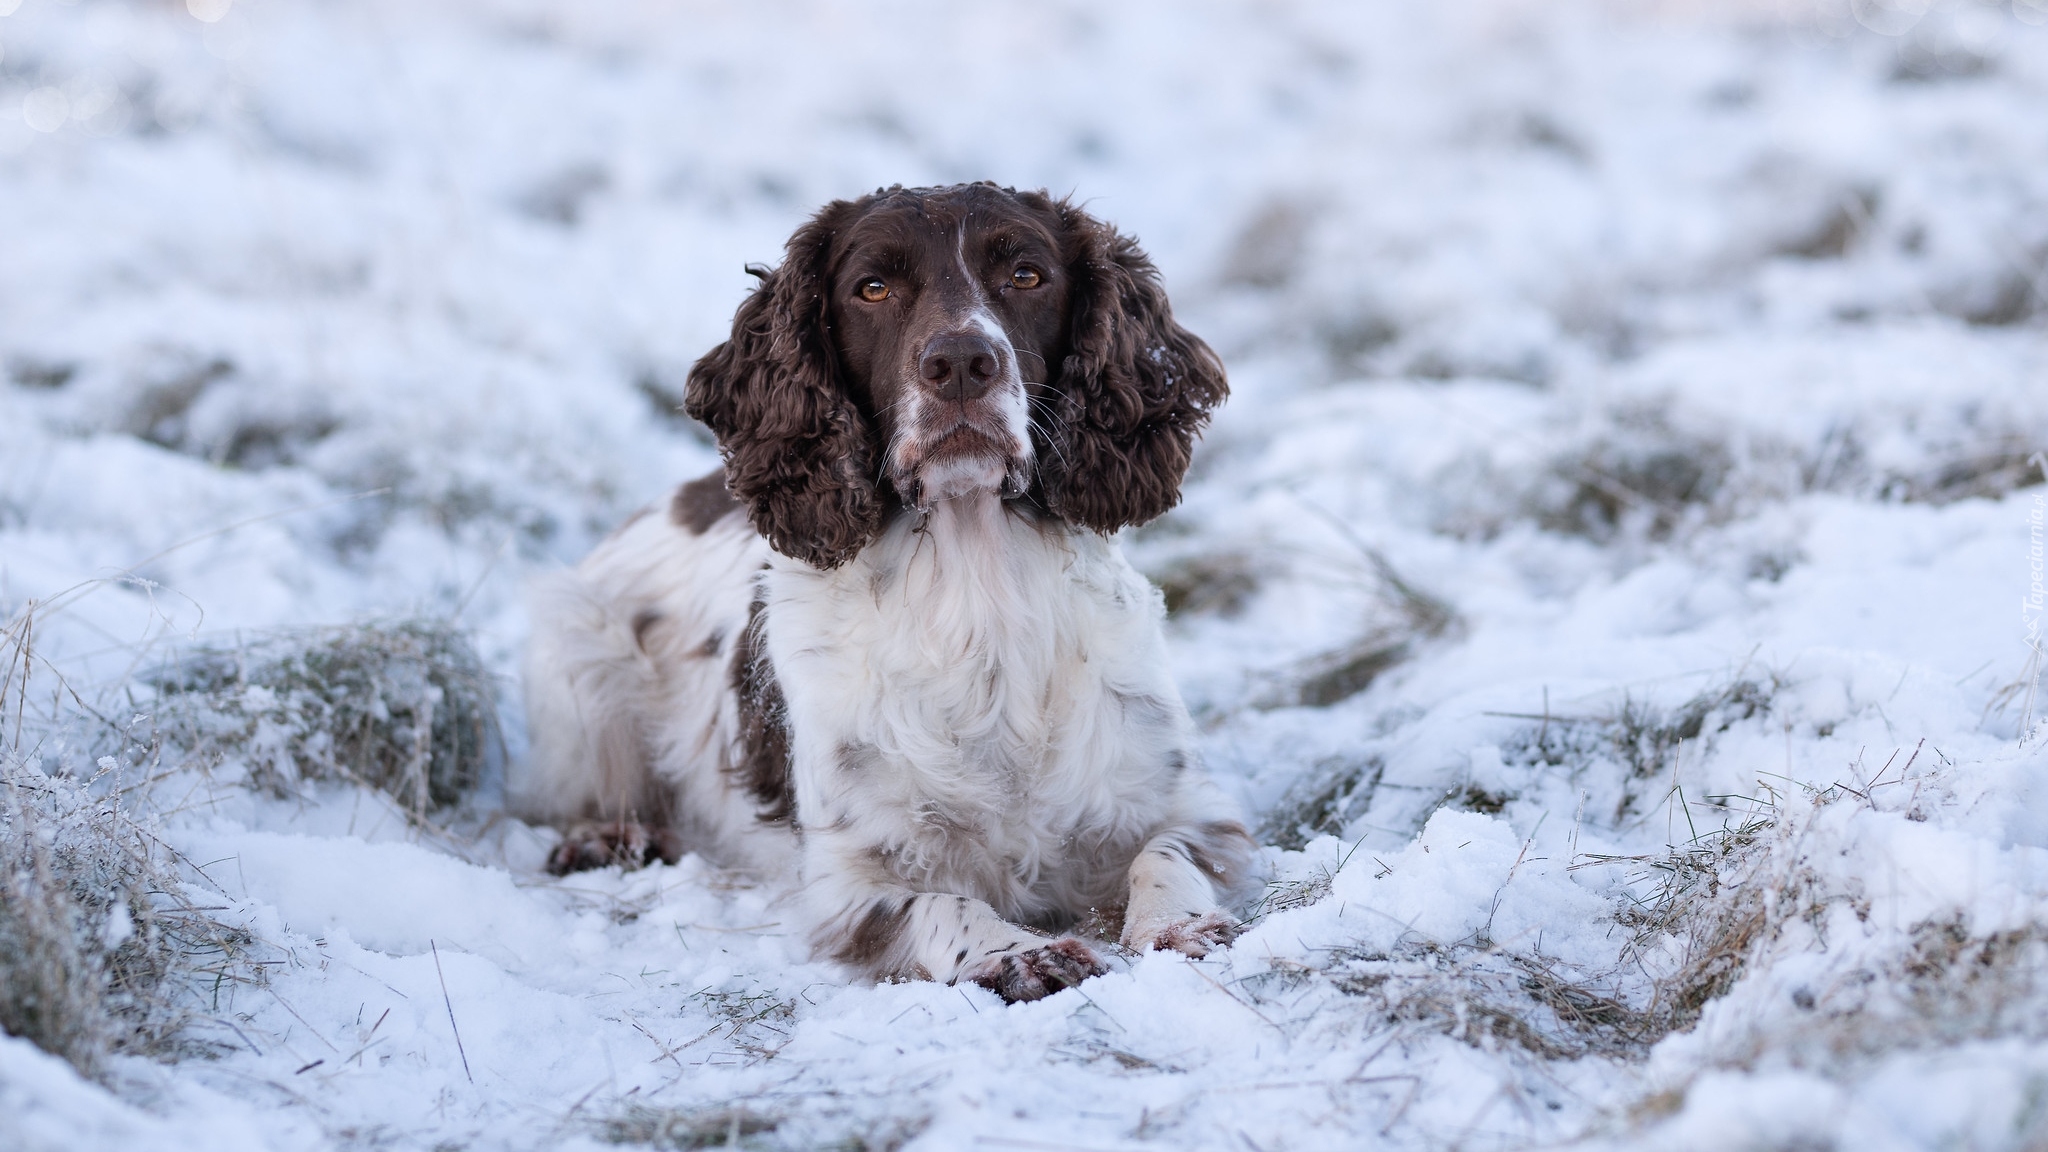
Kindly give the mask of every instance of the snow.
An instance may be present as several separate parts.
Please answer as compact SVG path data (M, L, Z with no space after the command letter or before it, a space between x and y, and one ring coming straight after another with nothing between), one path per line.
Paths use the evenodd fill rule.
M517 756L521 589L716 455L671 409L690 362L722 336L748 277L818 203L885 185L987 179L1073 194L1144 242L1186 322L1224 354L1235 393L1209 434L1181 508L1125 545L1158 578L1230 572L1169 626L1210 769L1260 817L1347 780L1331 819L1262 854L1271 891L1232 950L1200 963L1152 953L1035 1005L924 983L862 987L804 954L789 895L703 863L546 878L548 833L493 816L496 782L439 826L419 827L380 793L328 782L279 800L175 759L132 800L248 944L253 973L196 1008L187 1048L117 1058L100 1085L17 1039L0 1037L0 1144L26 1148L600 1148L612 1142L878 1148L2034 1148L2048 1137L2048 736L2027 643L2048 434L2048 12L2037 1L1393 4L626 3L0 0L0 617L35 604L38 658L117 720L151 708L142 673L176 651L294 628L429 614L474 628ZM1527 998L1539 964L1636 1010L1689 961L1685 931L1632 928L1685 853L1729 847L1717 884L1678 899L1681 912L1754 909L1766 926L1697 1023L1647 1045L1530 1048L1486 1013L1519 1004L1552 1042L1575 1035ZM1328 678L1377 644L1400 652L1362 691ZM1623 731L1697 714L1691 733L1653 748ZM83 744L45 748L49 768L91 769ZM1379 565L1449 610L1432 624Z

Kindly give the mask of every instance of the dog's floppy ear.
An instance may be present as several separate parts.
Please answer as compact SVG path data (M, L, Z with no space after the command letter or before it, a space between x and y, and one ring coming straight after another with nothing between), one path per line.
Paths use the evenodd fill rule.
M766 274L736 313L730 338L694 364L686 385L685 410L715 433L724 458L727 487L747 507L753 525L776 551L827 570L845 564L879 533L884 505L873 480L877 436L868 418L853 404L829 333L827 267L833 235L861 208L858 202L836 201L791 236L782 266Z
M1035 432L1044 501L1055 515L1106 533L1154 519L1176 504L1196 439L1211 409L1228 395L1221 361L1205 343L1175 322L1155 267L1134 241L1063 201L1053 206L1061 219L1071 278L1069 353L1053 375L1051 403L1056 419Z

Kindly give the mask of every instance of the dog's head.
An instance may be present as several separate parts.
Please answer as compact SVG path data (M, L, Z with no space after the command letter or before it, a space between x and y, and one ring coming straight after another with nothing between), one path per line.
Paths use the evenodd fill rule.
M984 491L1031 500L1053 516L1103 532L1151 520L1175 504L1196 436L1227 390L1220 361L1204 343L1174 322L1156 271L1134 242L1068 203L1042 194L974 184L922 189L894 188L828 205L790 239L784 260L741 305L730 338L696 363L688 379L686 410L713 430L725 455L727 484L775 550L822 568L842 565L875 537L892 505L927 509L936 501Z

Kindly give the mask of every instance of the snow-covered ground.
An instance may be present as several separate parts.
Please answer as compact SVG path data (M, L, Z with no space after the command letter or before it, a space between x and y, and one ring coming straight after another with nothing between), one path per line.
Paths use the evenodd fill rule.
M2039 659L2048 385L2048 4L1949 0L1377 3L546 3L541 0L0 0L0 620L33 621L34 673L0 737L44 772L87 776L105 751L200 902L244 941L171 1044L111 1058L95 1084L22 1040L0 1038L0 1146L26 1148L604 1147L1219 1148L2048 1148L2048 743ZM306 628L426 617L473 629L516 757L521 587L716 455L671 409L690 361L722 336L747 276L818 203L880 186L986 179L1074 194L1145 242L1187 323L1223 352L1234 384L1178 511L1125 543L1168 591L1177 664L1213 769L1263 825L1269 886L1234 949L1201 963L1157 954L1033 1005L925 983L861 987L805 957L782 892L702 864L546 878L547 833L491 817L495 782L421 826L379 791L328 782L254 791L247 758L149 762L106 734L165 723L147 671L194 649L288 644Z

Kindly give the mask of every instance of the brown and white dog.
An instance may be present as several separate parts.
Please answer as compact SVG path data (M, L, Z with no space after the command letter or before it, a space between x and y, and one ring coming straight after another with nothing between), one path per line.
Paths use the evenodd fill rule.
M1197 765L1190 721L1166 662L1160 595L1130 566L1109 534L1170 509L1208 412L1228 391L1216 355L1174 321L1153 265L1131 240L1061 199L977 184L887 191L828 205L790 238L785 259L739 307L730 337L693 367L685 407L718 436L724 470L682 486L662 514L641 514L537 594L525 677L533 748L510 782L515 811L569 826L553 870L676 858L687 848L739 867L797 877L818 951L871 976L975 981L1012 1000L1034 999L1104 970L1086 942L1044 934L1122 919L1121 944L1203 955L1235 934L1224 907L1253 846L1236 812Z

